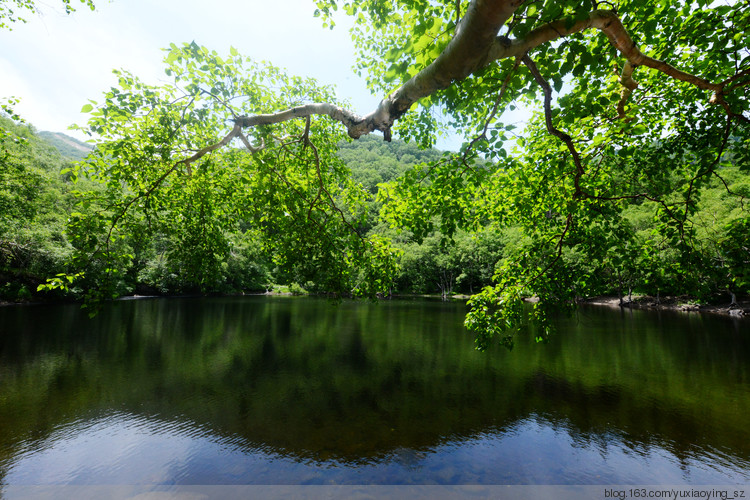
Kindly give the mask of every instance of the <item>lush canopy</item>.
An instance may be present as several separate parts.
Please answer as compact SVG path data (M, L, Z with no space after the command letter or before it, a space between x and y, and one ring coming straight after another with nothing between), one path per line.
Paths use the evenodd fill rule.
M274 256L274 264L330 293L368 295L387 292L392 287L397 253L383 233L368 231L368 190L353 180L337 152L340 139L381 131L387 141L394 134L428 147L445 128L456 129L467 138L462 150L414 167L394 183L381 186L378 194L383 218L392 226L407 229L416 243L437 231L444 245L458 234L482 232L486 227L512 227L517 235L514 254L497 263L493 286L474 296L466 323L483 349L495 336L509 343L509 333L523 322L522 298L538 296L539 339L548 334L544 321L550 310L565 307L575 298L602 292L604 281L629 288L635 280L657 292L679 279L684 292L748 291L747 192L733 184L736 174L750 168L750 7L747 2L546 0L410 0L318 1L316 14L332 27L339 7L356 20L352 33L360 56L357 68L373 91L385 96L378 108L361 117L336 99L334 90L232 52L224 56L193 43L166 48L166 73L173 82L156 88L123 71L116 86L83 108L91 117L84 129L99 141L93 155L74 172L100 181L104 188L83 195L70 223L78 273L96 264L107 272L96 287L104 291L137 264L137 239L158 233L174 234L185 272L206 287L216 277L231 234L248 234ZM711 233L696 219L702 192L718 183L725 189L731 206L739 205L729 227ZM643 206L658 220L650 238L638 238L629 212ZM521 105L536 112L524 131L503 122L503 113ZM717 270L707 278L692 271L708 267ZM67 277L50 283L63 287Z

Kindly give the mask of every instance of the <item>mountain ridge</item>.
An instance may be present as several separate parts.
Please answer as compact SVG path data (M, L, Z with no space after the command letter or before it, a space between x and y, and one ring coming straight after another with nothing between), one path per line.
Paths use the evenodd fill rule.
M42 131L37 133L38 136L54 146L60 153L63 157L73 160L83 160L93 150L92 146L86 143L68 135L60 132Z

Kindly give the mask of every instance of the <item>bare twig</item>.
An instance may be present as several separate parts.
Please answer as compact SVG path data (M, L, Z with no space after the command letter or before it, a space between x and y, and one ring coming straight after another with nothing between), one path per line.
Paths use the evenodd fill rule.
M685 205L682 219L680 221L680 232L681 238L684 242L684 222L688 220L688 213L695 182L701 177L712 174L715 170L723 155L730 137L732 128L732 117L728 116L721 145L713 162L707 167L701 171L698 172L690 181L685 201Z
M559 235L557 243L555 247L555 257L541 270L524 283L523 287L526 287L547 273L560 259L562 255L564 240L572 225L573 219L573 214L571 213L567 215L566 224L561 234Z
M341 220L348 229L354 234L358 236L360 240L364 243L365 241L361 235L346 218L344 213L335 202L330 192L325 187L322 175L319 153L316 146L311 142L307 142L314 154L316 170L319 182L318 198L321 192L325 193L329 201L329 205L333 210L339 214Z
M552 121L551 103L552 93L551 87L541 74L533 60L527 54L522 57L522 61L529 69L533 76L544 92L544 100L545 122L548 132L565 143L573 158L574 163L576 167L576 174L574 179L575 189L574 198L579 198L583 193L580 184L580 180L584 173L583 165L579 154L570 135L556 128Z
M463 156L463 162L465 163L468 154L481 139L486 139L486 135L490 125L497 115L501 103L506 92L513 74L517 69L521 62L521 58L517 58L512 68L508 73L502 84L492 109L486 119L482 132L474 138L466 149Z

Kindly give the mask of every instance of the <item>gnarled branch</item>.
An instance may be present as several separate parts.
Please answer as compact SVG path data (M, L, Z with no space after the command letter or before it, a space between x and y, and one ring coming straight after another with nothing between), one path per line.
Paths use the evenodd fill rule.
M342 108L329 104L313 104L302 106L270 115L259 115L251 117L240 117L234 121L242 127L277 123L298 117L305 117L311 115L327 115L345 125L351 138L357 138L377 130L382 131L386 140L390 140L392 124L411 108L418 100L448 87L455 81L464 79L487 64L489 52L500 29L513 13L524 2L520 0L473 0L462 18L455 35L442 53L426 68L405 83L391 95L382 100L376 110L363 117Z
M712 102L722 104L732 116L738 116L724 105L723 92L731 79L721 83L714 83L676 68L663 61L644 55L635 44L616 13L610 10L593 10L587 18L572 23L566 20L558 20L538 27L522 38L513 40L498 36L499 30L522 4L522 0L473 0L459 24L455 35L442 53L429 65L380 102L377 108L365 117L328 103L310 104L272 114L238 117L234 123L244 128L259 125L279 123L290 119L315 115L326 115L344 124L351 138L357 138L377 130L382 131L386 140L390 140L392 125L417 101L466 78L477 71L498 60L511 57L522 57L531 49L560 38L592 28L602 31L612 44L626 59L620 79L624 88L618 106L618 117L625 117L624 107L629 97L639 84L632 78L633 70L639 66L647 66L676 79L713 92Z
M509 44L506 39L497 39L488 55L488 61L520 56L532 49L541 45L560 38L592 28L598 29L606 35L612 46L619 50L622 54L633 67L646 66L657 70L675 79L693 84L699 88L716 92L720 92L724 89L722 84L717 84L678 69L660 60L647 56L640 51L623 25L617 14L613 11L607 10L595 10L590 13L588 18L571 24L565 20L560 20L543 25L531 31L523 39L511 40ZM632 90L632 78L622 83Z
M499 36L488 55L488 62L511 57L519 57L536 47L560 38L592 28L600 30L606 35L610 42L626 59L619 82L624 86L618 106L618 117L622 119L625 115L624 107L628 99L639 84L632 78L633 70L639 66L646 66L661 72L674 79L689 83L699 88L715 92L711 102L723 102L722 94L726 83L714 83L676 68L661 60L647 56L640 51L614 11L606 10L595 10L590 13L588 18L571 23L565 20L554 21L534 29L521 39L511 40ZM728 108L728 113L732 114Z
M552 98L552 93L551 86L541 74L533 60L527 54L523 56L522 61L528 68L538 85L542 88L544 95L544 102L545 122L547 130L550 134L558 138L565 143L573 158L574 163L576 167L576 174L574 179L575 189L574 198L578 198L583 194L580 185L580 180L584 173L583 164L580 155L575 147L572 137L568 134L556 128L552 120L551 102Z

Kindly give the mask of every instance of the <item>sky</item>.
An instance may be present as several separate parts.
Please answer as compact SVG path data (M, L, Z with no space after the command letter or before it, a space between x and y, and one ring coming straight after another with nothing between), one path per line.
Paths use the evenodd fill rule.
M83 139L81 133L66 130L73 123L84 125L87 117L80 110L90 99L101 101L100 96L116 83L112 69L126 69L152 85L168 81L162 62L165 54L161 49L172 43L195 42L224 55L234 46L241 54L259 60L266 60L297 75L316 78L320 83L336 85L339 98L351 101L353 111L364 115L375 109L381 98L370 95L363 80L353 73L355 54L348 30L349 20L341 15L334 30L323 28L321 19L313 17L315 6L313 0L96 0L96 10L92 12L82 4L75 13L66 16L58 0L39 0L40 13L26 13L27 24L15 23L12 31L0 30L0 98L13 96L21 100L14 110L38 130L60 131Z

